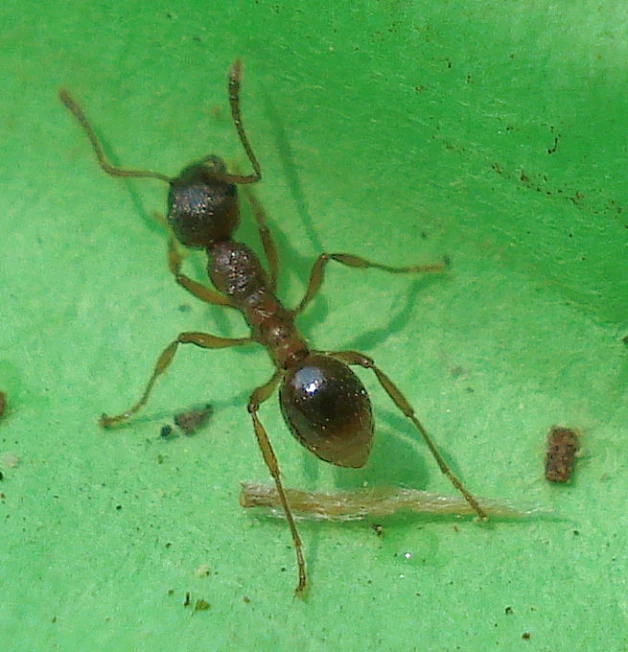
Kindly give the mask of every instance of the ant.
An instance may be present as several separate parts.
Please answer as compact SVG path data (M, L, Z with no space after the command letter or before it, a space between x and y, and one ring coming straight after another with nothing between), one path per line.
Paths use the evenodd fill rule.
M99 424L107 429L125 422L145 405L156 380L170 365L180 345L191 344L204 349L215 349L259 343L267 349L276 370L270 379L250 394L247 407L260 451L272 477L291 533L298 566L297 595L302 595L307 583L302 544L280 476L279 464L266 431L258 416L260 405L269 398L278 386L281 411L286 424L297 441L320 459L340 467L362 468L369 456L374 429L371 403L365 387L350 366L371 370L396 407L410 420L427 445L442 471L482 520L486 518L485 512L449 468L405 397L393 382L367 355L354 351L326 351L310 349L295 325L295 320L313 300L321 287L327 265L332 261L357 269L376 269L391 273L441 272L447 263L393 267L345 253L324 253L319 255L311 270L305 294L295 309L286 309L275 295L279 265L278 254L262 208L247 189L261 180L261 168L250 144L240 115L240 89L242 65L238 58L228 71L228 93L233 123L253 170L249 175L228 173L222 158L210 155L186 167L174 178L152 171L117 168L107 161L101 146L83 111L66 89L59 92L60 99L81 125L104 172L115 177L157 179L169 185L167 222L171 230L168 251L168 264L177 284L205 303L239 310L251 329L250 337L226 338L200 332L182 332L162 352L140 399L126 411L116 416L102 415ZM268 266L267 272L257 256L248 246L232 238L240 219L237 186L244 186L259 233ZM198 283L181 272L182 260L177 243L190 248L204 249L208 257L207 274L215 290Z

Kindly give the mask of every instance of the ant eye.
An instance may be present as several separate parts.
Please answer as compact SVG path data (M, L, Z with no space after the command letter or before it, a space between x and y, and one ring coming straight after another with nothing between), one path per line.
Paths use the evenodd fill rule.
M226 166L223 160L219 157L215 155L210 155L202 161L202 167L212 173L226 173ZM190 166L194 168L198 166ZM184 174L185 170L181 173Z

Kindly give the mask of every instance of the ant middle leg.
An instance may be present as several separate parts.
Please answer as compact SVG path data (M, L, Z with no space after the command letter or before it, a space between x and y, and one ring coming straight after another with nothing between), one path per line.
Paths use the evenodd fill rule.
M283 370L277 370L268 382L254 390L250 396L247 408L252 420L255 433L259 447L266 465L274 481L281 504L289 526L297 559L298 571L298 583L295 591L295 595L302 597L307 581L305 563L302 549L302 545L280 477L279 464L265 429L257 415L260 405L271 396L283 374Z
M252 338L226 338L200 332L183 332L162 352L155 366L152 374L140 399L127 411L115 416L102 415L99 420L99 424L103 427L108 428L116 426L126 421L143 407L146 403L158 377L164 373L171 363L180 344L193 344L201 348L216 349L247 344L252 342Z
M487 515L473 495L466 489L458 478L453 473L441 455L422 424L417 418L414 410L400 390L393 382L374 362L370 357L355 351L343 351L339 352L325 352L331 357L350 365L357 365L373 371L382 387L398 408L414 425L422 437L438 464L442 473L446 475L455 488L460 492L468 503L482 520L487 520Z
M332 260L349 267L365 269L370 268L397 274L412 273L438 273L444 271L448 265L448 259L445 258L442 262L433 264L396 267L373 262L355 255L340 253L324 253L319 255L311 270L307 289L302 300L294 311L295 315L301 313L314 297L319 290L324 279L325 269L328 263Z

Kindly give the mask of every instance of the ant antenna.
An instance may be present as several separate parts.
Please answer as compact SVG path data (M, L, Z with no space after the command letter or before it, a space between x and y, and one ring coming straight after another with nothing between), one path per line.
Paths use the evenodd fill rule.
M245 132L241 117L239 104L241 103L239 97L242 66L241 59L237 59L232 65L229 70L228 80L228 90L232 119L235 126L242 145L253 168L254 173L249 175L241 175L225 173L217 173L212 175L217 179L226 183L237 184L251 184L261 180L261 171L260 166L250 144Z
M59 93L59 97L68 110L73 114L87 135L100 165L104 172L109 175L116 177L151 178L160 180L170 184L174 179L157 172L141 170L131 170L123 169L113 166L107 161L101 146L93 130L81 108L67 90L63 89Z

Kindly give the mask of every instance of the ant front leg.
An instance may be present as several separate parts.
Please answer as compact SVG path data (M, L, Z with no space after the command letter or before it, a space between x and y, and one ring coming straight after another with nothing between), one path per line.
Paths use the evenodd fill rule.
M278 369L268 382L254 390L250 397L247 408L252 420L258 444L264 460L275 483L278 495L289 526L297 559L299 580L295 592L295 596L302 597L307 581L305 563L302 550L302 545L280 477L279 464L265 429L257 415L261 403L268 399L275 389L283 373Z
M168 247L168 266L177 283L195 297L209 304L235 308L234 304L225 296L216 291L193 280L186 275L181 273L181 268L183 259L174 237L170 236Z
M442 272L448 265L448 260L446 257L441 263L400 267L395 267L372 262L361 257L349 254L339 253L324 253L319 255L312 268L306 292L302 300L294 311L295 315L301 313L314 297L319 290L324 279L325 268L330 261L335 261L349 267L365 269L370 268L376 269L392 273L427 273Z
M442 473L446 475L455 488L460 492L468 503L482 520L486 520L487 516L475 497L468 491L450 469L426 431L416 416L414 410L400 390L382 370L378 368L370 357L354 351L344 351L340 352L330 352L325 354L351 365L358 365L373 371L382 387L398 408L414 425L421 435L438 464Z
M127 420L141 409L146 403L158 377L164 373L171 363L180 344L193 344L201 348L216 349L242 345L252 342L251 338L225 338L199 332L185 332L180 334L161 354L156 364L152 375L140 399L128 410L118 415L110 417L103 413L98 422L102 427L109 428L115 426Z
M279 269L279 258L274 240L266 222L266 214L262 206L254 195L247 186L242 186L253 213L269 267L269 285L273 293L276 289Z

